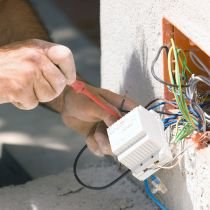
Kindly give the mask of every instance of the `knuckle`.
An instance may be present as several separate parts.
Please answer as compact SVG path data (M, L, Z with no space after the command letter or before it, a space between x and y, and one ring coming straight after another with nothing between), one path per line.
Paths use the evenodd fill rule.
M54 83L53 85L56 93L61 93L61 92L65 87L67 83L65 78L63 76L59 78L55 78Z
M33 62L38 63L40 62L42 56L40 52L37 50L33 48L28 48L26 51L26 55L28 59L29 60Z
M24 80L28 80L28 79L33 77L37 70L37 67L32 63L29 62L26 64L25 65L22 72L22 79Z
M32 92L30 83L31 81L29 79L21 77L22 78L19 78L15 80L10 83L11 87L11 89L12 95L17 96L15 97L21 98L26 94L24 93Z
M23 82L17 81L16 81L12 83L12 90L14 94L14 95L18 96L22 94L24 90L24 87Z

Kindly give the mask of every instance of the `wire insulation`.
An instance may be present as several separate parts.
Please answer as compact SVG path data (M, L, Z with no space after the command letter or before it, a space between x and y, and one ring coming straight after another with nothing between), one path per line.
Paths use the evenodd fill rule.
M158 206L162 209L160 210L168 210L158 199L154 196L150 189L149 183L147 178L144 182L145 190L150 199Z
M84 183L79 177L77 172L77 168L78 162L80 157L87 148L87 145L85 145L80 151L76 157L74 163L73 168L73 172L75 177L78 182L79 183L83 186L89 189L94 190L103 190L109 187L110 187L115 184L124 177L131 172L129 169L124 172L124 173L108 184L103 186L91 186Z

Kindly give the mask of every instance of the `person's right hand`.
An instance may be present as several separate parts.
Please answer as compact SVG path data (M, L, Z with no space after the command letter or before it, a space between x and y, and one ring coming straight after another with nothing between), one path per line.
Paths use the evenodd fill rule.
M6 45L0 48L0 103L11 103L21 109L32 109L36 107L39 102L47 102L52 100L61 94L66 85L73 83L76 79L76 71L73 56L69 48L62 45L60 45L40 40L34 39L14 43L9 45Z

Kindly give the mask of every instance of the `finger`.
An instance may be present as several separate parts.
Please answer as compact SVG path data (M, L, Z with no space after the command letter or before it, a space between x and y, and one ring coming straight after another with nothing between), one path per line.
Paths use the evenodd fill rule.
M33 109L38 106L39 100L38 102L38 98L37 98L33 88L33 84L30 84L27 88L23 89L24 88L20 85L21 86L16 86L16 88L12 89L10 89L8 93L9 101L10 102L15 106L20 109L27 110ZM14 85L13 87L15 87Z
M97 105L96 104L96 108L93 114L95 114L95 115L100 121L103 120L107 126L111 126L112 124L118 120L119 119L115 117L117 116L114 116L106 110L105 110L99 106ZM98 96L98 98L102 103L111 108L114 112L118 114L118 116L121 116L121 114L118 109L111 104L107 102L104 98Z
M47 57L43 56L41 61L39 67L42 71L42 74L43 76L54 90L57 95L61 95L60 94L63 90L65 87L67 83L67 81L65 77L61 72Z
M109 142L106 129L107 129L106 125L102 122L97 124L96 129L94 135L95 140L103 154L110 155L112 155L111 147Z
M30 110L36 108L38 105L38 101L37 100L35 101L31 101L30 103L24 102L12 102L13 105L19 109L26 110Z
M62 114L62 119L65 125L71 128L79 133L84 135L87 136L87 135L91 129L95 124L96 123L89 122L85 122L76 118L75 117L64 114L63 116Z
M40 73L37 77L33 84L34 86L34 90L35 94L39 101L40 102L47 102L52 100L58 95L54 90L54 89L47 80L44 76L42 71L40 71Z
M30 110L33 109L38 106L39 103L38 100L35 95L33 91L33 90L31 91L27 91L23 94L20 96L14 97L10 97L10 102L15 106L20 109L26 110Z
M62 45L55 45L50 47L49 47L47 51L47 55L48 57L52 62L60 67L60 69L67 79L69 84L72 84L76 79L76 69L73 56L69 48L66 47Z
M96 142L96 139L95 141L94 135L96 127L93 127L88 135L86 139L86 143L90 151L94 154L98 156L101 156L102 158L103 154L101 150L100 150L99 146Z
M123 109L128 111L134 109L138 104L134 101L127 97L124 97L118 94L112 92L108 90L102 89L100 91L101 98L102 96L103 98L114 106L118 108L120 108L121 102L122 104L123 99L125 99L125 101L123 105Z
M75 117L83 121L90 122L92 122L105 121L107 126L108 126L114 123L117 119L116 117L111 115L110 113L103 109L90 99L87 96L75 93L75 92L70 89L69 88L69 92L67 92L65 99L65 103L69 105L65 107L63 111L63 112ZM101 101L115 111L120 117L120 112L114 107L108 103L102 98L98 97ZM73 98L75 100L70 100Z

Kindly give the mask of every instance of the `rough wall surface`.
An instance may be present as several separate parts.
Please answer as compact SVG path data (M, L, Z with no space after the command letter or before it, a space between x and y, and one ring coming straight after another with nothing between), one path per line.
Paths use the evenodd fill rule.
M163 95L163 87L152 78L149 70L153 59L162 43L162 27L161 22L163 16L167 16L185 33L204 50L209 54L210 50L210 39L208 34L210 30L210 2L207 0L199 1L183 0L131 0L127 1L123 0L114 1L108 0L101 0L101 23L102 57L102 86L112 90L123 94L128 91L129 96L144 105L152 99ZM161 171L160 175L166 184L169 190L167 194L160 196L165 202L169 209L180 210L192 209L197 210L205 210L210 209L210 152L209 148L201 152L195 152L192 147L184 157L184 161L176 168L170 171ZM155 67L161 78L162 76L161 58Z
M0 189L0 210L100 210L140 210L139 206L142 206L141 210L159 210L155 205L151 204L150 200L146 198L142 190L142 187L137 186L129 180L125 178L116 185L105 190L99 191L88 190L83 188L78 184L73 176L72 170L68 170L58 175L54 175L38 179L21 186L13 187L13 186ZM117 173L117 166L104 162L99 165L90 165L85 169L79 169L80 177L88 182L92 185L99 186L109 182L114 177L119 176L119 170Z

